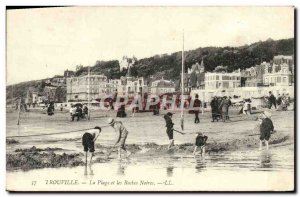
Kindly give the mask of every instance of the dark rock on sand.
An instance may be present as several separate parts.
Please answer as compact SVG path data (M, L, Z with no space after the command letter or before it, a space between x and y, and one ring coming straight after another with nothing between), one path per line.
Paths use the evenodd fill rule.
M18 144L19 142L14 139L6 139L6 144Z

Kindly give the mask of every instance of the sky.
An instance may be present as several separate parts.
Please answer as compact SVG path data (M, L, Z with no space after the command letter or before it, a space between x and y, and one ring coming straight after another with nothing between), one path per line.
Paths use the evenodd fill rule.
M6 81L8 85L26 81L42 79L56 75L63 75L64 69L75 70L76 65L82 64L83 66L92 65L98 60L120 60L124 55L129 56L133 55L138 58L148 57L158 54L170 53L182 50L183 29L185 50L195 49L199 47L216 46L239 46L265 40L269 38L276 40L294 37L294 7L289 7L66 7L58 8L7 10L6 59Z

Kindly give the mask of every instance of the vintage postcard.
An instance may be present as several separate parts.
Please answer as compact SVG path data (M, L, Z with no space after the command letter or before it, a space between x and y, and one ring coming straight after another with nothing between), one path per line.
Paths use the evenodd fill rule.
M295 88L295 51L294 20L295 10L294 6L276 7L269 6L257 7L94 7L79 7L55 7L15 9L9 6L6 12L6 190L11 191L96 191L100 192L131 191L168 192L185 191L257 191L278 192L295 190Z

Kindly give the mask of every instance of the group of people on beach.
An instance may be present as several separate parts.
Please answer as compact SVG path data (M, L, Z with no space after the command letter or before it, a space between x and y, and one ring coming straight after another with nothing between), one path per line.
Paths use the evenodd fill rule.
M128 130L126 129L121 121L116 121L112 118L107 119L107 124L113 128L115 130L116 134L116 139L111 150L106 154L107 159L112 152L115 147L119 148L118 149L118 158L121 159L121 152L122 150L126 152L126 157L130 157L131 152L129 151L125 148L125 144L128 134ZM101 127L96 126L94 129L89 130L84 133L82 137L82 143L84 150L86 154L85 156L86 164L87 162L88 156L88 152L90 152L90 157L89 161L91 162L94 155L95 149L95 142L99 136L102 130Z
M121 159L121 151L126 151L126 158L132 153L126 149L125 144L128 134L128 130L124 126L121 121L116 121L112 118L108 118L107 124L115 130L116 134L116 140L110 152L108 150L107 157L110 155L114 148L118 147L118 158ZM231 97L220 97L214 96L211 102L212 122L217 121L220 119L224 121L229 120L229 113L228 115L229 108L232 104ZM260 150L264 141L265 145L268 150L270 136L274 131L274 127L273 123L271 119L271 113L267 111L263 111L258 117L260 134L259 141L260 139ZM95 150L94 143L98 137L102 130L101 127L97 127L85 133L82 137L82 144L86 153L86 162L87 160L87 156L89 151L91 153L90 158L91 162ZM174 129L174 124L172 120L173 113L169 112L163 116L166 124L166 133L169 140L169 143L167 147L168 150L174 146L174 131L183 134L187 134ZM196 133L194 147L193 155L195 156L199 154L203 156L205 153L205 148L208 137L201 132L197 131L192 133ZM87 106L84 106L84 110L82 110L80 105L72 106L70 113L73 121L75 116L77 118L77 122L84 112L85 116L88 112ZM194 122L197 124L200 123L199 116L199 110L202 104L197 94L194 101L194 108L195 118ZM251 101L245 100L242 110L246 114L250 115L251 107L250 106ZM200 148L200 152L196 151ZM273 98L270 96L272 101Z
M283 93L282 95L278 94L277 99L274 95L270 90L268 98L267 96L266 98L265 96L266 102L267 100L268 108L270 109L274 106L275 109L278 109L279 106L280 110L285 111L286 111L288 106L290 105L291 99L288 93L286 94Z
M77 120L78 122L80 119L84 119L88 117L89 113L89 110L87 106L85 105L81 106L83 105L71 105L70 112L69 110L71 118L71 119L73 122L76 116Z
M229 108L232 104L231 99L231 97L223 96L225 97L220 97L214 96L212 100L211 101L210 106L211 104L212 122L213 122L221 120L224 122L227 120L230 120L229 113Z

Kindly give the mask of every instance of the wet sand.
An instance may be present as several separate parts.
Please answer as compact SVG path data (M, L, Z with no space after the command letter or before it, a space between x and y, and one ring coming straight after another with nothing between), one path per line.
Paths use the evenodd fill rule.
M292 188L294 164L293 156L294 152L294 111L288 111L284 112L278 111L271 112L276 132L272 136L270 142L270 150L258 151L259 137L256 127L255 114L250 117L246 117L242 115L237 115L237 110L231 110L232 121L227 123L219 122L212 123L208 111L200 119L200 124L193 124L193 114L185 114L185 129L186 135L175 133L175 147L167 151L168 140L165 132L166 128L162 115L154 116L150 113L137 113L133 118L129 112L129 117L121 119L129 131L127 147L133 153L129 159L117 160L116 149L111 155L109 159L105 159L105 154L110 150L116 135L112 128L104 128L99 138L96 142L96 154L91 167L92 171L99 171L99 176L110 165L109 176L134 177L133 169L140 170L142 176L146 176L144 170L154 173L157 169L163 178L171 178L175 181L188 175L196 179L203 177L203 173L215 177L218 173L221 177L230 172L236 175L237 185L240 174L236 174L237 170L249 174L249 178L261 175L262 170L264 175L272 177L281 173L288 177L289 183L284 186L275 188L275 190L283 190ZM42 175L47 172L68 172L71 177L81 177L81 171L85 171L84 156L81 143L81 137L84 132L39 137L21 138L10 138L7 142L7 161L12 161L7 165L8 177L34 176L38 170ZM59 112L50 117L40 112L30 112L21 114L21 125L16 127L16 112L7 112L7 136L20 135L28 135L53 132L68 131L104 125L108 116L114 117L116 112L101 113L93 111L91 121L84 120L77 122L70 122L68 112ZM195 133L199 130L208 136L206 156L202 157L198 156L195 159L192 155ZM180 114L176 113L173 117L176 129L180 129ZM205 183L205 188L197 188L202 191L211 187ZM265 190L272 189L269 185ZM147 169L140 168L147 165ZM96 178L98 173L94 173ZM240 190L243 190L241 185Z

